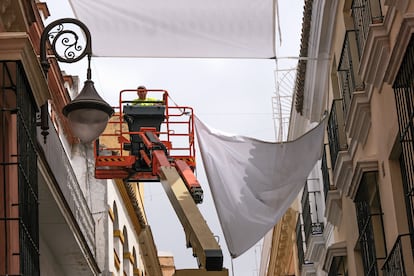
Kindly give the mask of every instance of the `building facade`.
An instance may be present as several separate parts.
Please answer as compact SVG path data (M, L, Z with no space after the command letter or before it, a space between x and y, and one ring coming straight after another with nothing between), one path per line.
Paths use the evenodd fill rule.
M38 8L47 13L47 6L31 1L2 1L0 32L1 88L1 166L2 175L1 179L0 244L0 274L5 275L98 275L100 269L96 261L95 232L93 217L73 171L60 136L63 132L68 134L66 141L72 140L70 132L66 132L67 125L58 120L60 114L56 113L69 98L63 84L63 79L56 62L52 64L47 82L37 56L39 52L40 36L43 26ZM45 116L40 127L40 106L52 107L50 116Z
M337 1L307 0L305 4L300 56L305 58L299 60L289 131L289 139L294 139L308 130L312 125L326 117L325 147L322 157L304 184L304 189L291 208L295 211L295 227L285 227L288 243L294 248L281 255L280 246L271 246L267 264L262 268L261 275L414 275L414 261L413 150L413 127L414 19L414 1L404 0L341 0ZM277 264L287 261L295 258L296 268L288 272L280 270ZM277 245L282 242L281 236L275 235L270 244ZM272 259L280 255L279 260L273 264ZM283 219L274 230L284 225Z
M163 275L152 235L143 211L142 190L137 184L128 184L118 180L95 180L93 146L78 143L72 134L66 119L62 114L62 109L78 91L77 78L63 75L56 60L48 50L49 71L45 74L39 61L40 39L44 26L43 21L49 14L46 4L35 0L0 1L0 189L0 275L137 275ZM171 270L171 259L166 258L166 269Z

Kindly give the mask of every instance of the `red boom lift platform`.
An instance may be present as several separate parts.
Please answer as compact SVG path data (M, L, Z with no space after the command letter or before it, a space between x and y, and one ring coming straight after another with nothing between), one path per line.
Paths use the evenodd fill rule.
M174 166L182 177L197 204L202 202L202 189L193 173L195 168L194 123L193 108L186 106L173 106L169 104L168 92L164 90L147 90L152 95L158 95L156 101L145 101L143 105L135 104L133 98L137 96L137 90L121 90L119 98L119 106L114 108L117 111L110 121L107 129L95 143L95 179L121 179L134 182L160 182L159 171L160 166ZM118 145L114 147L108 147L100 141L109 139L118 141Z
M167 90L147 90L151 97L155 94L159 100L151 102L147 101L142 105L135 104L133 99L137 97L137 90L121 90L119 98L119 106L115 107L116 113L111 119L106 130L95 143L95 177L99 179L122 179L127 182L161 182L174 209L185 231L187 247L193 247L193 254L198 260L199 270L176 270L174 276L196 275L205 276L228 276L228 270L223 267L223 257L221 249L218 243L196 205L203 201L203 191L194 174L195 167L194 122L193 108L186 106L170 105Z

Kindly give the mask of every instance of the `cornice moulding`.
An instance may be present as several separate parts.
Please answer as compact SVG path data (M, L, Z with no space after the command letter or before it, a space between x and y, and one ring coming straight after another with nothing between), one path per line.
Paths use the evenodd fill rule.
M38 106L40 106L46 102L50 94L48 86L44 75L37 57L27 34L22 32L8 32L4 33L0 33L0 61L20 61L26 74L28 80L35 100Z
M363 92L354 92L352 98L350 109L348 116L348 121L346 125L346 131L349 135L352 141L357 141L363 145L365 144L371 125L371 121L370 102L365 91Z
M341 241L333 244L327 248L326 253L326 254L323 266L323 270L327 272L329 272L330 267L334 258L337 257L342 256L346 256L347 254L346 243L345 241Z
M352 159L349 154L348 151L340 151L338 155L334 171L334 186L342 193L344 193L345 188L350 181L350 179L352 176Z
M400 30L397 35L395 39L399 43L395 43L392 48L388 66L386 70L385 75L384 81L392 85L395 79L406 51L406 49L413 33L414 33L414 13L410 13L405 15L401 25Z
M326 202L326 207L324 216L326 217L327 221L331 223L332 225L337 226L340 224L342 217L342 207L341 194L340 192L337 188L336 190L332 190L328 191L328 194Z
M359 185L363 175L365 172L378 171L378 161L375 159L371 159L369 160L361 160L356 162L356 164L351 182L349 187L346 193L344 194L353 200L354 200L359 187Z
M362 79L367 83L372 84L379 89L382 85L384 76L386 71L386 67L388 63L390 54L389 39L387 27L383 24L374 24L369 27L368 37L365 44L364 51L362 58L360 62L360 69L359 69Z

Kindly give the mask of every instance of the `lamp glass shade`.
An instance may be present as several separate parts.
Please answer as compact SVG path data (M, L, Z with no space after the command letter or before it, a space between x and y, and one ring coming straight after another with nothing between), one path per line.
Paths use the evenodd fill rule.
M109 119L109 117L107 113L100 110L92 109L88 109L84 108L75 110L69 113L67 117L74 136L78 137L82 143L89 143L95 140L105 129Z
M82 143L90 143L100 136L105 129L109 119L115 110L99 96L91 80L87 80L82 90L75 99L63 108L63 114L67 117L74 136L78 137Z

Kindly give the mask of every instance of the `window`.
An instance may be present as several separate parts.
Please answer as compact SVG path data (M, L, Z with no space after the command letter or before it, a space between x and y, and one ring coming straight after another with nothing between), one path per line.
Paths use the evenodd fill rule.
M326 270L328 276L337 276L342 275L340 276L348 275L347 246L347 240L342 241L333 243L326 249L325 262L323 266L325 272Z
M133 275L133 265L132 267L133 261L133 257L130 251L129 250L129 242L128 233L126 228L124 225L123 230L123 235L124 239L123 248L123 256L122 254L123 262L123 267L124 275Z
M116 270L120 270L121 261L122 255L119 254L123 251L121 251L121 247L123 242L123 236L121 232L120 233L119 225L117 207L115 200L113 203L113 214L114 218L113 223L113 238L114 258L114 265L116 269Z
M328 276L347 276L348 274L347 261L346 256L337 256L333 258L328 274Z
M0 134L0 164L1 168L0 187L2 196L0 196L0 274L5 275L31 275L35 276L40 274L39 261L39 225L37 167L36 138L36 106L26 77L20 62L0 62ZM17 244L19 249L12 246ZM19 259L19 263L14 260Z
M377 172L369 172L363 174L355 200L356 211L359 233L358 248L360 252L362 259L364 271L364 275L378 275L378 259L385 259L386 251L383 228L382 213L377 184Z
M401 169L407 217L409 232L414 234L414 151L414 139L413 141L414 127L413 123L414 117L414 83L413 79L414 69L414 36L412 36L408 46L400 68L393 85L399 126L399 135L401 147L400 165ZM414 245L414 239L411 235L411 240L412 248Z

